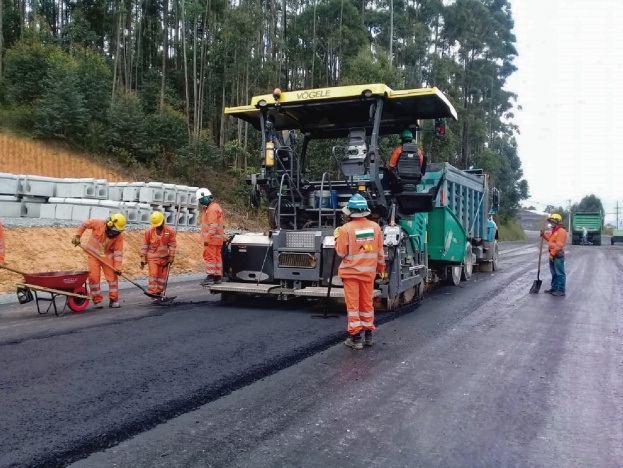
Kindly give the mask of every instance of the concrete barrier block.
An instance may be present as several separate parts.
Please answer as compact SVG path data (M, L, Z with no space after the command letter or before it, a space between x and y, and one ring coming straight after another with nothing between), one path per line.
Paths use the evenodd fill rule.
M188 191L188 187L184 185L175 185L176 193L176 204L180 204L185 205L188 203L188 198L189 193Z
M56 184L58 179L47 177L27 175L20 175L20 193L24 195L47 197L51 197L55 196Z
M82 221L91 218L91 209L94 207L90 206L81 204L72 204L73 208L72 213L72 219L75 221Z
M76 198L98 198L98 192L96 186L96 179L92 178L65 178L63 179L55 179L57 180L56 184L55 197Z
M130 185L126 182L120 182L118 183L109 183L108 194L108 200L117 201L123 201L124 188Z
M140 188L139 197L139 202L152 204L157 203L163 203L164 197L164 188L162 183L151 182Z
M140 192L141 188L146 184L142 182L133 182L135 183L130 183L124 188L123 197L123 201L130 202L139 202Z
M109 182L105 179L96 179L95 184L95 197L101 200L105 200L109 199Z
M140 224L146 224L150 223L150 217L152 210L151 206L149 204L139 203L137 205L138 213L137 218L137 222Z
M41 213L41 208L45 204L39 203L22 202L22 217L35 218L39 218Z
M21 217L22 213L22 203L19 201L2 201L0 204L0 217Z
M187 226L188 224L188 210L186 207L182 207L179 212L178 225L181 226Z
M56 213L56 209L58 205L59 204L51 203L45 203L47 204L42 204L40 207L40 213L39 217L43 219L55 219L57 218Z
M61 203L63 204L55 204L56 208L55 212L56 214L56 219L63 220L73 220L73 205L67 204ZM82 219L79 220L82 221Z
M188 187L188 193L189 193L188 197L187 206L195 206L197 205L197 201L196 192L199 188L200 187Z
M20 178L18 175L7 173L0 173L0 195L17 195L20 191Z
M195 208L188 208L187 225L190 226L196 226L198 222L198 217L199 211Z
M110 218L111 214L115 211L109 207L103 206L92 206L91 209L90 216L91 218L106 219Z
M124 202L121 209L122 209L128 223L134 224L138 222L138 208L137 203L133 202Z
M176 204L177 202L177 192L176 185L174 184L163 184L164 192L164 194L163 203L168 204Z

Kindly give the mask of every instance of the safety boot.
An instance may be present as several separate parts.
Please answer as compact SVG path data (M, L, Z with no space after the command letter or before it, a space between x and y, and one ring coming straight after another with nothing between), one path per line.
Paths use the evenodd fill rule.
M344 343L347 346L351 347L352 349L359 350L363 349L363 343L362 343L360 334L355 334L357 335L352 335L348 337Z
M553 288L551 289L544 290L544 293L548 294L552 294L557 290L554 290Z
M95 309L103 309L103 304L100 302L96 302L93 304L94 308Z
M364 345L368 346L372 346L373 344L372 330L366 330L364 334Z
M118 301L110 300L109 307L112 308L120 308L120 305Z
M552 293L553 296L558 296L556 297L564 296L566 295L565 291L559 291L557 290Z
M199 284L203 286L209 285L215 283L215 277L212 275L207 275L205 279L200 282Z
M214 276L214 284L220 284L222 281L222 277L220 276Z

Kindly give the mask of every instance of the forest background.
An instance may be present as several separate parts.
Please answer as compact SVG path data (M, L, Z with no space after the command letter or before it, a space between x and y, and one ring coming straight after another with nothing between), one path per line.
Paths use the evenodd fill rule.
M118 164L134 178L147 178L209 187L223 200L248 207L246 175L257 172L260 158L258 134L244 122L224 116L223 107L248 104L252 95L270 93L275 86L285 90L380 82L396 89L436 86L444 92L459 112L459 121L447 121L445 138L434 138L432 122L424 122L421 143L432 162L446 161L460 168L480 167L490 174L490 185L501 188L500 222L512 222L530 191L523 175L515 136L519 130L513 122L517 96L504 86L514 70L515 42L511 4L505 0L0 0L0 127L49 142L54 141ZM331 164L330 151L318 151L310 156L310 170L317 173ZM386 140L387 148L397 142Z

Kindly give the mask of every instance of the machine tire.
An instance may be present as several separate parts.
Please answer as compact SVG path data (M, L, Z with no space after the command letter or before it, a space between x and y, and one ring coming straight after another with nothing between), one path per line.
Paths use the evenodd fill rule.
M598 235L594 237L593 245L600 246L601 246L601 235Z
M466 248L465 260L462 266L461 281L468 281L471 279L473 272L474 260L473 256L471 243L467 243Z
M72 311L77 312L82 312L88 307L89 303L89 299L83 299L71 296L68 296L68 306ZM76 294L88 295L87 289L83 286L72 291Z
M447 274L446 280L447 284L456 286L460 284L463 267L462 265L456 265L454 266L448 266L446 272L446 276Z
M613 238L611 238L611 245L615 245L613 244L615 243Z
M497 240L494 240L494 246L493 259L491 263L492 267L492 271L497 271L498 269L499 248Z

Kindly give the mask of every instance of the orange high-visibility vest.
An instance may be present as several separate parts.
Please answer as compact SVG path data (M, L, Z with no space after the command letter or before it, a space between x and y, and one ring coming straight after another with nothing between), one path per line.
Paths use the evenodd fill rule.
M3 227L2 223L0 221L0 263L4 263L5 261L5 254L6 250L5 245L5 241Z
M224 234L223 209L217 203L213 201L208 206L203 215L201 227L201 236L204 243L206 242L210 245L218 246L223 244Z
M98 219L88 219L80 224L77 233L78 237L82 235L86 229L91 229L92 233L86 245L86 249L103 259L116 270L120 270L122 265L123 255L123 233L112 239L106 236L106 227L107 221Z
M564 249L567 239L568 235L565 229L561 226L558 226L553 229L551 233L544 233L544 237L548 242L548 249L551 256L556 256L560 252L564 253Z
M338 271L338 277L343 278L354 278L373 281L377 271L384 271L385 265L383 246L383 235L378 224L365 218L355 218L340 228L336 244L336 252L343 259Z
M169 257L174 257L176 252L176 233L174 229L165 225L160 235L158 235L156 227L148 228L145 232L143 242L140 249L140 255L147 258L148 261L154 262L160 265L165 265Z

